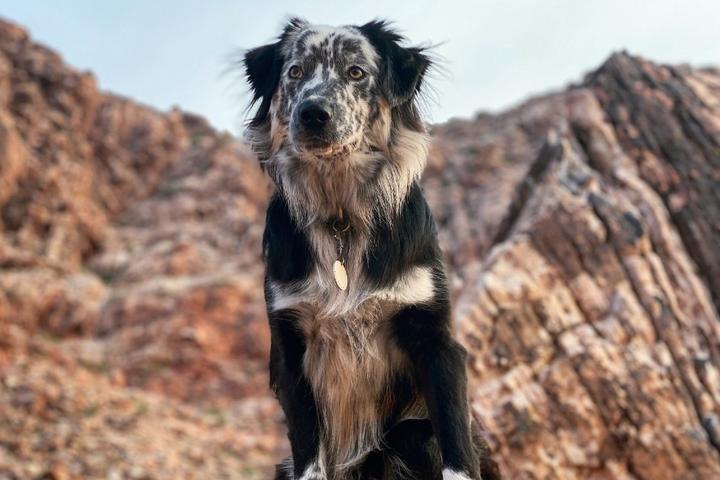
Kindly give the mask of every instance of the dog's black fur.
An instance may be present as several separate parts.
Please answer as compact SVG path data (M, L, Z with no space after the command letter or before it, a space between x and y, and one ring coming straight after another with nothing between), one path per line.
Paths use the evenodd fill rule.
M253 146L278 187L268 206L263 246L266 269L266 296L271 333L270 383L286 415L292 458L278 466L276 479L481 479L500 478L483 440L472 432L466 390L465 351L452 337L448 288L433 219L415 175L408 175L409 184L396 186L400 196L393 202L372 203L373 196L382 196L392 176L380 178L393 163L402 161L399 145L403 134L425 132L415 101L431 62L421 48L401 47L402 38L380 20L331 32L294 18L276 42L251 50L245 56L245 69L258 108L249 126ZM341 84L338 89L356 96L330 108L333 122L354 121L361 135L359 143L346 142L341 134L333 134L331 142L344 146L330 159L306 149L295 134L298 104L302 106L303 80L287 80L288 63L299 58L324 76L311 93L317 98L324 82L334 81L338 51L367 62L367 78ZM376 408L380 439L350 444L361 447L352 455L338 451L342 434L335 425L355 424L353 419L338 418L332 424L326 417L342 415L328 406L345 407L324 397L338 394L362 406L366 400L354 384L368 379L335 377L332 369L342 362L325 356L327 349L353 335L354 328L366 320L372 326L357 351L347 346L351 361L368 362L381 373L376 382L387 382L370 401ZM358 196L326 211L322 205L295 198L305 188L319 188L297 178L302 169L320 168L328 176L361 153L373 167L358 166ZM328 226L341 216L350 229L344 242L360 260L347 263L351 271L349 292L333 292L323 245L334 243ZM384 116L391 123L382 142L365 140ZM356 356L370 355L368 344L384 357L373 361ZM332 196L333 189L320 182L322 194ZM341 307L336 311L325 310L325 300ZM362 307L370 302L374 306L367 315ZM339 335L324 343L323 335ZM338 42L347 50L332 50ZM418 296L425 285L429 295ZM282 127L291 132L283 138ZM317 369L327 370L317 378Z

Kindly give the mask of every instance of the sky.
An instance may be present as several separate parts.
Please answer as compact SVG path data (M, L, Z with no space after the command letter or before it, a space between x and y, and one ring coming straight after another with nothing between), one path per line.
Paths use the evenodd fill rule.
M233 61L241 49L254 47L273 40L290 14L301 16L314 23L335 25L360 24L377 17L391 19L413 44L434 44L434 54L442 59L442 70L430 79L434 92L429 107L429 121L440 122L452 117L470 117L479 111L496 111L512 106L529 96L561 88L596 67L614 51L624 49L662 63L688 63L695 66L720 65L720 0L549 0L401 1L357 0L350 2L331 1L147 0L100 1L94 0L0 0L0 16L23 24L37 40L60 52L68 63L77 68L94 72L102 89L125 95L163 110L176 106L206 116L215 126L235 134L241 134L248 92Z

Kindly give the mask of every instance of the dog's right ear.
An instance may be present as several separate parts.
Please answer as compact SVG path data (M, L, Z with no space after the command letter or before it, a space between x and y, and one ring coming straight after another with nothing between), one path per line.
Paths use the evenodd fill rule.
M250 107L260 100L260 105L250 125L262 123L266 118L269 110L272 97L279 84L284 60L283 55L283 45L292 36L308 25L308 21L294 16L288 22L284 28L277 42L255 48L246 52L243 59L246 77L252 92Z
M263 122L269 111L271 99L274 92L278 86L280 78L282 66L281 41L274 43L255 48L250 50L245 53L243 61L246 77L252 93L251 106L260 100L260 105L254 118L251 123Z

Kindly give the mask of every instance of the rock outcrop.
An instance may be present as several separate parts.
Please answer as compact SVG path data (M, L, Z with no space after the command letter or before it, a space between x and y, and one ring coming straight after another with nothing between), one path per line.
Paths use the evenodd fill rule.
M433 126L433 149L423 184L437 220L451 276L457 332L469 351L472 408L488 430L495 457L507 478L720 478L720 71L663 66L620 52L579 83L560 92L536 98L504 113ZM33 42L22 28L0 21L0 478L267 478L273 462L287 451L280 411L267 389L266 360L269 340L262 297L260 243L269 184L247 148L229 135L216 133L202 118L176 110L166 114L98 90L91 74L74 72L54 52Z
M57 54L33 42L21 27L0 21L0 332L0 478L264 478L276 459L286 451L279 409L267 390L266 360L269 342L262 299L260 245L268 183L246 147L228 135L214 132L203 119L176 110L165 114L120 97L99 92L92 75L78 73L64 64Z
M714 478L720 475L720 323L717 286L720 245L720 75L716 72L659 66L625 54L616 54L581 84L561 94L564 113L521 180L487 248L457 300L457 324L471 357L473 407L493 434L499 458L510 478Z

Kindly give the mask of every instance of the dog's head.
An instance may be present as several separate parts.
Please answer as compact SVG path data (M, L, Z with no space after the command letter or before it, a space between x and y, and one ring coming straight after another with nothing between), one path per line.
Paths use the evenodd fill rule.
M423 49L402 46L403 38L388 27L385 21L373 21L360 26L329 27L312 25L301 19L291 19L277 41L248 51L244 58L245 73L252 91L252 103L259 105L249 125L249 137L262 162L283 151L290 157L317 162L338 161L359 150L388 150L394 131L401 127L421 132L423 127L415 106L415 100L430 62Z

